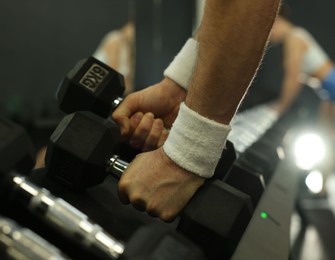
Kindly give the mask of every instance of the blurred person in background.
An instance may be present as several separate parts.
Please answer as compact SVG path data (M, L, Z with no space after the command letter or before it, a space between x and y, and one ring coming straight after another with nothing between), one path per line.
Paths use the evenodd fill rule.
M319 82L317 92L321 100L319 110L319 124L317 124L323 139L327 140L328 149L327 158L320 167L324 177L324 182L326 182L329 176L333 172L334 166L334 152L335 124L335 69L333 61L313 36L305 28L295 25L291 20L291 13L289 7L285 4L283 4L275 21L270 34L270 42L276 44L282 44L283 52L283 64L284 74L280 94L278 99L273 106L280 114L285 112L292 104L299 94L302 87L311 79L313 79Z
M298 26L291 22L290 17L290 11L287 5L283 4L273 26L270 36L271 43L277 44L281 43L283 50L283 58L284 76L281 88L281 92L275 106L279 113L285 112L293 102L299 93L302 87L301 78L302 75L320 80L322 103L321 109L322 113L322 117L333 118L334 113L335 89L335 70L334 63L316 40L305 28Z
M93 55L94 57L108 65L123 75L125 79L125 83L126 87L125 94L126 95L134 91L134 83L135 43L135 26L133 21L129 20L126 24L119 29L109 32L103 39L100 45L96 51Z

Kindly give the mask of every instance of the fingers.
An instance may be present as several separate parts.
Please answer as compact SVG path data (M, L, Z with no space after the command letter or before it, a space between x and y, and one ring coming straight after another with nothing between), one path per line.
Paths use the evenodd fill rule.
M166 222L173 221L178 214L183 210L185 206L196 191L204 182L204 179L181 168L168 158L164 152L163 147L155 150L137 155L135 159L131 162L119 181L118 186L120 200L124 203L131 203L133 207L142 211L146 211L150 216L157 217Z
M133 164L131 163L121 177L118 184L118 194L120 201L124 204L132 204L132 206L136 209L140 211L145 211L146 209L146 204L145 200L141 195L141 190L133 191L137 184L136 179L137 174L135 174L135 178L129 177L128 175L132 170ZM141 156L140 153L137 157L137 158ZM134 181L135 180L134 184L132 181Z
M155 218L159 218L166 222L172 222L176 217L178 212L168 209L164 209L164 205L160 205L160 201L152 198L151 200L152 196L148 196L148 194L145 188L143 188L143 183L136 187L131 181L119 181L119 187L118 192L119 198L122 203L127 205L130 204L136 209L142 212L146 212L150 216Z
M164 124L162 120L160 119L155 119L152 126L150 131L147 137L143 146L143 151L150 151L157 148L158 147L158 143L164 130Z
M135 148L141 149L144 151L149 151L157 148L161 146L165 141L168 135L168 131L164 128L164 124L162 120L158 118L154 118L154 116L152 113L148 113L144 114L139 112L130 118L130 127L132 132L131 137L129 141L130 145Z
M169 134L169 131L168 130L164 128L164 129L161 135L159 141L158 139L157 148L158 148L162 146L163 146L163 145L167 139Z
M120 127L121 136L123 137L127 137L131 134L130 117L137 111L141 111L138 107L138 98L135 92L132 94L128 95L118 107L112 114L113 119Z
M144 146L145 140L146 140L155 121L154 116L152 113L146 113L141 119L139 122L134 122L139 120L133 117L129 120L131 121L133 126L137 123L137 125L129 141L130 145L136 148L141 148Z

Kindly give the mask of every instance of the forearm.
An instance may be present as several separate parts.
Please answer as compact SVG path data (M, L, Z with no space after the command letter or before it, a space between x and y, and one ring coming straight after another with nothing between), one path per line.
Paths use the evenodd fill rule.
M278 102L278 109L281 113L286 111L292 104L297 97L300 92L302 85L298 80L297 76L285 76L283 80L281 91Z
M259 0L255 1L243 0L230 1L228 0L207 0L203 21L197 36L199 43L199 50L197 64L191 82L186 100L186 104L192 109L202 115L218 122L228 124L235 113L254 76L264 52L268 37L270 31L274 20L280 0Z

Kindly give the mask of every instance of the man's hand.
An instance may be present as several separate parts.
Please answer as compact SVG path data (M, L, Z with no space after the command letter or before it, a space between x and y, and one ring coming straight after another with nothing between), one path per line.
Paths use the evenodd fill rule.
M128 95L115 111L112 115L113 119L121 127L121 135L129 140L131 145L137 148L142 148L145 152L161 146L164 142L168 135L166 128L170 128L178 113L180 104L185 98L187 94L185 90L168 78L166 78L157 84L140 91Z
M200 186L204 183L204 179L181 168L168 158L162 148L150 152L139 154L127 168L119 182L119 192L120 200L124 203L132 203L135 208L146 211L149 215L157 217L166 222L172 221L183 209L190 199Z

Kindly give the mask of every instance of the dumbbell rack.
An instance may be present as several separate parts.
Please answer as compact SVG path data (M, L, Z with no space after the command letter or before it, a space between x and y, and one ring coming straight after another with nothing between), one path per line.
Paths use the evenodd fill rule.
M263 134L273 126L278 119L279 116L277 112L272 109L269 104L262 104L257 106L237 114L236 114L231 123L232 129L231 133L229 134L228 138L234 145L236 152L240 154L242 153L255 142L260 139Z
M295 204L297 176L291 176L293 167L290 161L286 160L281 160L277 166L272 178L263 194L246 231L243 236L232 259L287 259L289 248L289 238L290 218ZM118 201L115 187L117 184L114 178L108 178L103 184L93 188L83 194L76 194L61 186L46 177L43 170L33 172L30 180L39 185L48 189L57 196L61 197L65 200L74 205L80 210L90 216L108 232L113 234L122 240L127 240L130 236L134 229L148 223L156 222L156 220L149 220L146 215L140 212L135 212L131 207L122 205ZM262 105L239 114L238 114L232 123L233 131L228 139L234 143L238 155L237 162L244 154L248 153L249 148L261 141L266 134L279 127L287 130L288 126L282 128L283 119L278 117L267 105ZM171 224L172 228L174 223Z
M243 235L232 257L232 260L240 260L245 259L252 260L265 259L278 260L289 259L290 249L290 230L291 218L295 208L296 201L301 172L294 164L293 157L290 153L289 149L285 149L289 145L285 141L284 135L292 128L299 123L299 118L295 111L290 111L279 118L274 112L270 110L268 105L265 104L237 115L233 122L232 127L235 130L229 138L233 141L240 158L249 152L251 146L255 146L259 142L263 142L267 135L271 136L271 132L275 132L276 135L281 132L283 136L276 141L281 140L284 142L277 143L278 147L274 143L273 150L284 147L286 154L281 159L276 166L271 178L264 191L246 230ZM242 138L237 137L242 136Z
M249 224L232 258L234 260L251 259L249 260L264 259L279 260L288 259L290 249L289 245L290 231L290 222L295 205L299 178L299 171L293 171L294 167L289 159L284 159L279 163L270 183L265 190Z

